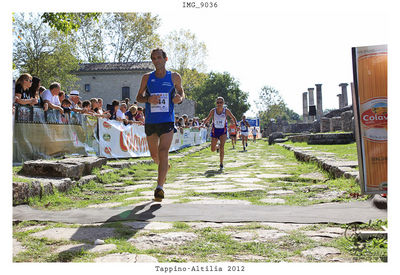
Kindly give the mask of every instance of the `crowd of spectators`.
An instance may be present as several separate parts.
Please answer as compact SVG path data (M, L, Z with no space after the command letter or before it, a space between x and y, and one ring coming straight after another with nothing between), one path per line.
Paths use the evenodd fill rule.
M129 99L125 99L120 101L114 100L111 105L107 105L106 109L103 108L103 98L94 98L82 101L78 90L72 90L69 94L61 90L61 84L57 82L51 83L48 89L42 86L38 77L32 76L28 73L24 73L15 81L15 93L13 109L14 114L16 105L35 106L41 108L45 111L52 110L58 110L63 117L72 112L79 113L86 115L112 119L120 121L126 125L131 124L144 124L144 109L135 102L131 105Z
M128 97L123 100L113 100L111 104L107 104L105 110L103 107L103 98L94 98L82 101L78 90L73 90L67 94L65 91L61 90L61 84L57 82L51 83L48 89L42 86L39 78L26 73L23 73L17 80L15 84L15 104L40 107L45 111L53 109L59 111L63 117L72 112L120 121L126 125L133 124L144 125L145 120L144 113L144 108L140 106L135 102L131 103ZM189 118L185 113L181 116L175 116L175 125L177 129L192 128L200 128L202 124L198 117ZM204 125L207 127L210 125Z

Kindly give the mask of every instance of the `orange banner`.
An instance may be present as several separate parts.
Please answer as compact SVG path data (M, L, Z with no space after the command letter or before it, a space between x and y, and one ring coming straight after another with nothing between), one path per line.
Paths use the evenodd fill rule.
M359 159L360 177L360 181L362 192L367 194L382 193L387 193L387 122L388 118L387 107L387 45L381 45L379 46L373 46L353 48L353 71L354 75L353 106L357 124L356 131Z

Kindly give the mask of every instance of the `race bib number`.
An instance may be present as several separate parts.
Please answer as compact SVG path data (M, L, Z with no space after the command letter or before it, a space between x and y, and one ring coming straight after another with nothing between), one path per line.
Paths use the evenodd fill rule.
M158 104L151 104L151 111L152 113L159 112L169 112L169 93L154 93L151 95L155 95L160 96Z
M215 123L215 127L218 128L224 128L224 121L220 120L216 120Z

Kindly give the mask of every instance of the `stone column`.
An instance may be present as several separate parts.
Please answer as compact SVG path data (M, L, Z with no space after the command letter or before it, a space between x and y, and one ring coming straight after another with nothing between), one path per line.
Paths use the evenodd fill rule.
M339 101L339 109L343 108L344 107L343 103L342 94L337 94Z
M313 94L314 88L308 88L309 96L309 106L311 106L315 105L314 102L314 92Z
M322 84L315 84L316 88L316 94L317 108L316 106L317 114L317 119L319 119L323 116L322 99L322 90L321 88Z
M308 88L309 95L308 93L309 99L309 107L311 106L315 106L314 99L314 92L313 94L314 88ZM314 115L309 115L309 122L313 122L315 117Z
M348 102L347 89L348 84L346 83L340 83L339 86L341 87L342 91L342 95L343 107L348 106Z
M304 92L303 95L303 120L304 122L308 122L308 103L307 92Z

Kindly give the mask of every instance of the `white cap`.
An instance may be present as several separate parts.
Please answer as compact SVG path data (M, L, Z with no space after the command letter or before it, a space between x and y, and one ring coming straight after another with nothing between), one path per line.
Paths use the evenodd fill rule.
M70 95L74 95L79 96L79 91L75 90L74 90L70 92Z

